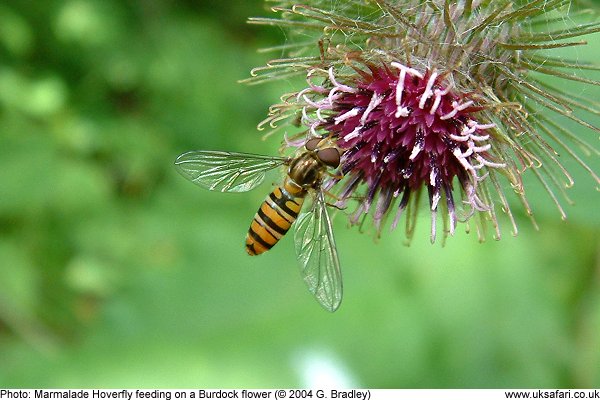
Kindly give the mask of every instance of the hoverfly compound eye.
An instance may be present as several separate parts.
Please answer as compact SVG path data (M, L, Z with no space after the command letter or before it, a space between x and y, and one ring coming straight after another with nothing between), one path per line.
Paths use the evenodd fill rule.
M317 154L318 158L326 165L333 168L337 168L340 163L340 155L339 151L335 148L326 148L318 151Z
M316 137L308 140L305 144L305 148L309 151L314 151L317 147L320 142L321 142L322 138L318 137Z

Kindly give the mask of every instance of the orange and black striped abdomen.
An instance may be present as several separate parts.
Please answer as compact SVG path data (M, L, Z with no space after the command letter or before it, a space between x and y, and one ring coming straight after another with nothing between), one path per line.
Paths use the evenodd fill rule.
M286 179L283 186L275 188L266 198L255 215L248 232L246 239L246 250L249 255L258 255L268 250L276 244L287 232L296 219L304 201L305 191L288 179Z

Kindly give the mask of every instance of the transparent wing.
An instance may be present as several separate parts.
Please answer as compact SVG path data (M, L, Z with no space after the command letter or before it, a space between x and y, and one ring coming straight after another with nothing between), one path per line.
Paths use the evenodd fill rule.
M330 218L327 212L325 200L322 192L318 190L310 210L300 215L295 224L295 243L297 256L300 266L302 275L309 289L324 308L331 312L336 311L341 302L343 289L341 271Z
M215 151L192 151L180 155L175 162L175 167L180 174L190 181L208 190L227 192L243 192L248 191L256 187L264 180L266 172L286 163L287 158L265 156L243 153Z

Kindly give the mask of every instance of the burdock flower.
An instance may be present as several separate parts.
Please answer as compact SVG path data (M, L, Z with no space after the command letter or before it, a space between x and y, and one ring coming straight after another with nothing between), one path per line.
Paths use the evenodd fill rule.
M589 172L597 185L600 180L580 154L598 156L599 152L585 141L586 131L600 131L596 123L585 122L592 115L600 115L597 104L585 97L585 85L600 85L597 81L580 76L581 71L600 69L581 60L571 61L555 54L557 49L586 44L573 38L600 31L600 23L575 23L590 14L573 1L559 0L508 2L424 0L316 2L301 5L279 0L274 10L280 18L253 18L250 22L288 27L290 42L276 49L289 55L254 70L251 83L304 74L307 86L282 97L282 102L271 107L269 117L263 122L274 130L300 125L300 132L285 138L284 145L293 150L313 137L330 136L343 152L338 175L325 182L325 187L337 197L337 206L350 208L350 223L361 225L369 214L379 235L389 215L393 215L390 225L393 229L404 214L407 236L411 238L419 209L427 207L431 214L431 238L434 242L440 217L444 236L454 233L458 222L474 221L481 240L488 221L493 225L496 239L500 237L499 212L507 215L515 235L517 228L506 193L514 193L533 220L533 213L527 199L523 176L529 173L540 182L565 218L557 193L563 194L574 182L559 157L565 153ZM570 90L557 87L556 80L572 81ZM569 119L582 129L571 130L563 125ZM428 201L423 201L422 191L426 190ZM297 37L303 38L297 43L290 41Z

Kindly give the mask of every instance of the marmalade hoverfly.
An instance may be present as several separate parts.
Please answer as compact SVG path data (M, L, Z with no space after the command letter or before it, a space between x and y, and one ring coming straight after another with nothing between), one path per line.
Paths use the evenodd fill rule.
M336 311L342 301L342 280L338 256L322 184L322 178L330 168L338 168L340 161L340 150L327 138L316 137L308 140L303 151L291 158L267 156L243 153L216 151L193 151L182 154L175 161L176 170L188 180L199 186L212 191L231 192L244 192L254 189L264 180L266 172L284 165L288 167L283 183L272 191L258 209L251 224L246 237L246 250L249 255L258 255L268 250L277 243L294 223L294 239L297 257L303 278L310 291L324 308L331 312ZM312 194L312 205L300 214L306 193Z

